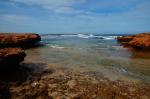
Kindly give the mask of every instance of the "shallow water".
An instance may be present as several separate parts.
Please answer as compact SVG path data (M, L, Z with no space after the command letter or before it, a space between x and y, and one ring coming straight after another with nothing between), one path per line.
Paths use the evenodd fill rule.
M27 54L27 56L25 60L25 62L34 63L46 63L48 67L56 66L61 67L69 68L81 71L94 72L92 71L100 73L105 77L109 79L114 81L119 80L135 82L139 82L150 83L150 52L148 51L146 52L142 51L130 50L121 46L117 42L115 39L116 36L112 35L91 35L93 34L85 35L81 34L67 35L56 35L52 34L54 35L44 35L43 34L41 43L46 44L43 46L38 48L30 49L26 50Z

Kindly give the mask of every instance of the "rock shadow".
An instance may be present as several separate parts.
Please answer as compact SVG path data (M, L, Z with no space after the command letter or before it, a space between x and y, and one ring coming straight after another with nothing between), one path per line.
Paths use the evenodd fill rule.
M148 58L146 59L150 58L150 50L143 50L133 49L129 49L129 50L131 53L131 58Z
M27 49L29 49L41 47L45 46L45 44L40 42L36 42L38 43L35 43L31 45L23 46L19 46L22 48L26 50Z
M12 67L16 67L14 68L6 68L0 69L0 99L9 99L11 96L9 90L10 86L17 86L25 82L29 82L31 81L40 79L41 76L44 71L44 68L46 64L42 63L23 63L17 66L9 66Z

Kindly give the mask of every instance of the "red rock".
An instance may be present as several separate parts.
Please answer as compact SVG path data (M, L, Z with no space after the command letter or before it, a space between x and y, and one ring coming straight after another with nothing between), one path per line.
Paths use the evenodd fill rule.
M117 37L117 40L121 42L128 42L132 40L134 38L127 36L123 36L121 37Z
M22 60L23 62L24 58L26 55L24 51L25 50L23 50L20 48L3 48L5 49L0 49L0 67L2 67L9 66L9 64L11 68L12 65L16 65L19 64Z
M33 34L25 34L19 33L21 34L17 33L0 33L0 47L24 47L22 48L27 47L31 47L32 46L37 42L41 40L41 37L37 34L31 33Z
M129 36L125 36L119 37L116 39L124 45L127 45L133 47L133 48L137 48L140 49L138 48L146 49L150 49L150 33L143 33L134 35Z

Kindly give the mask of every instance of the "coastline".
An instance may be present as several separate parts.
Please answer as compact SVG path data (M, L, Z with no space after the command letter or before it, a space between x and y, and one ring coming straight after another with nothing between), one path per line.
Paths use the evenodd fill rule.
M10 98L14 99L19 98L38 98L47 99L60 98L72 99L81 98L81 99L85 98L89 99L94 98L104 98L108 99L112 98L115 99L120 98L124 99L141 98L139 99L146 98L146 99L150 98L150 94L149 93L150 89L150 85L145 83L144 85L142 82L138 83L121 81L112 81L107 78L106 78L101 74L96 74L96 72L83 72L71 69L60 67L56 65L47 66L47 64L45 63L33 63L31 58L31 64L26 61L22 62L24 63L19 64L19 68L14 68L14 69L9 71L9 70L1 74L0 78L1 80L0 85L1 83L0 90L0 97L5 98Z

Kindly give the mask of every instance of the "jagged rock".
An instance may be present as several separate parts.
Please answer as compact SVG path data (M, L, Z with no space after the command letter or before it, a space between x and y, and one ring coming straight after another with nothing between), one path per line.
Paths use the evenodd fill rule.
M16 66L17 65L22 61L24 60L24 58L26 55L24 51L25 50L23 50L20 48L3 48L5 49L0 49L0 68L3 67L7 67L7 66L11 67L12 65Z
M128 36L117 37L117 40L123 44L123 45L127 45L133 47L133 48L144 49L150 49L150 33L142 33L140 34L139 34Z
M30 34L25 34L19 33L21 34L17 33L0 33L0 46L1 48L8 47L19 47L26 48L31 47L37 42L41 40L41 37L37 34L34 33Z

